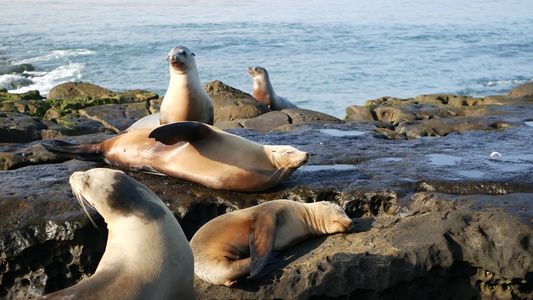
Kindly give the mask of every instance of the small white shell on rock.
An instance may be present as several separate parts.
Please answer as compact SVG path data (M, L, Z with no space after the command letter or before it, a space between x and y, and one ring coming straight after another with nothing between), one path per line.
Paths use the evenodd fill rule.
M502 157L503 156L499 153L497 152L493 152L490 154L490 158L493 159L498 159Z

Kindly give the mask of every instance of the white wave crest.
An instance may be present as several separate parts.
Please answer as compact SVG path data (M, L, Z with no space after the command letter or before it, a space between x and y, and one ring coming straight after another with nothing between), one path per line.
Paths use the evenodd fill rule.
M21 64L27 63L44 62L55 61L65 59L82 55L90 55L96 53L95 51L87 49L69 49L65 50L53 50L48 53L38 56L30 58L23 59L14 63Z
M500 80L496 80L488 81L486 84L486 86L490 87L503 85L507 86L508 85L517 85L527 83L533 81L533 78L529 79L520 79Z
M9 92L14 93L24 93L31 90L38 90L44 97L53 87L62 83L69 82L81 81L85 64L81 63L69 63L68 65L60 66L49 72L25 72L24 74L29 75L28 79L32 82L22 87L18 87L10 90L7 86ZM24 78L23 76L18 76ZM0 86L1 88L1 81Z
M5 75L0 75L0 88L4 88L8 90L15 90L32 84L33 82L32 80L20 75L10 74L3 74Z

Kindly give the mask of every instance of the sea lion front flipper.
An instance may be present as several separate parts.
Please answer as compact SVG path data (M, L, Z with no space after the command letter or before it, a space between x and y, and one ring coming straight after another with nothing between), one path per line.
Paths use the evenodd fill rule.
M158 141L164 144L168 145L175 144L182 141L192 142L198 140L205 138L209 134L213 131L209 126L203 123L197 122L177 122L158 127L149 133L149 138L153 138Z
M274 246L276 225L277 220L275 214L267 213L261 213L253 218L251 225L251 231L249 239L251 262L250 278L258 275L268 262Z

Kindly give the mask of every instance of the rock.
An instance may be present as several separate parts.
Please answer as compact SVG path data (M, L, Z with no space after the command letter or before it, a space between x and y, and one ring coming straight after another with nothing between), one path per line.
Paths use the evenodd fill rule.
M376 120L373 115L371 110L369 109L370 108L353 105L346 107L346 114L347 114L344 120L345 122L362 123L367 122L371 122Z
M531 121L533 106L530 100L500 96L481 100L469 97L447 95L427 96L423 99L379 98L363 108L349 107L353 114L369 112L373 119L362 122L345 122L318 112L298 109L264 113L255 117L218 122L219 127L242 127L227 131L262 144L291 145L310 154L310 162L296 171L291 177L270 190L258 193L243 193L213 190L188 181L129 170L125 172L153 190L174 213L189 240L199 227L218 215L279 198L302 202L331 201L342 206L356 224L353 232L309 239L281 252L287 264L258 279L240 282L233 288L210 285L196 278L195 289L199 299L321 299L326 298L361 299L472 299L487 298L528 299L533 297L533 253L530 246L533 238L533 214L530 203L533 196L531 145L533 127L524 122ZM48 101L60 114L47 113L48 119L7 112L0 112L0 137L19 142L0 144L0 187L0 297L21 299L33 297L72 285L93 273L104 250L107 233L103 221L94 210L88 210L100 229L93 228L70 190L68 178L72 172L97 167L112 167L102 163L78 161L46 151L37 139L80 133L83 127L89 132L118 132L123 125L148 112L147 103L160 100L154 99L128 104L116 103L102 106L95 98L88 101ZM61 137L66 141L81 144L98 143L115 135L108 133ZM221 97L231 98L233 91L219 83ZM489 156L494 150L501 154L498 160ZM432 134L442 137L418 138ZM82 107L79 115L75 105Z
M515 295L524 298L531 296L531 282L526 279L533 270L533 255L527 245L531 244L533 228L497 208L505 201L513 201L506 196L491 196L495 205L487 203L474 205L462 196L450 196L433 192L416 193L402 199L408 205L400 210L393 199L398 194L384 190L365 191L355 185L342 187L343 192L335 195L334 189L327 187L328 178L333 182L342 171L327 174L321 174L314 184L323 185L309 188L307 177L303 186L291 183L267 193L243 193L214 191L189 182L137 172L126 172L131 176L146 184L174 211L189 239L203 223L216 216L226 212L284 196L295 201L315 201L331 199L340 203L355 221L355 232L310 239L281 252L280 257L288 257L287 265L274 271L259 279L239 283L233 288L212 285L195 278L195 290L199 299L263 299L284 298L297 299L351 297L371 294L377 299L413 299L419 294L426 298L435 293L445 293L450 299L465 296ZM94 210L89 211L100 227L101 233L94 229L71 194L67 183L68 177L73 171L86 169L101 165L85 162L69 161L59 164L33 166L5 172L0 179L0 186L8 186L4 195L0 212L12 212L9 216L2 215L3 230L0 234L0 243L10 267L1 271L3 278L13 278L13 286L5 289L6 295L13 296L15 292L21 298L36 296L35 292L45 288L55 290L75 283L82 276L71 271L77 269L86 274L93 272L104 249L106 232L103 223ZM33 279L24 286L19 277ZM527 194L522 203L527 204L532 194ZM282 138L295 135L290 133L280 133ZM39 273L45 280L36 280ZM483 287L497 285L497 289ZM33 181L25 180L33 175ZM40 190L36 196L33 189ZM445 285L436 284L445 281Z
M495 128L490 126L493 122L488 122L483 118L454 118L452 119L436 119L405 122L400 123L395 130L398 134L403 135L410 139L419 138L429 136L438 137L442 137L455 132L460 132L476 130L494 130Z
M41 100L44 98L40 95L39 91L34 90L24 93L20 94L16 94L8 93L7 90L3 90L3 92L0 88L0 101L11 100Z
M366 107L375 108L376 106L383 105L397 106L402 105L406 103L411 103L413 99L412 98L404 99L385 96L387 97L383 97L373 100L369 100L363 105Z
M287 115L290 119L290 124L299 124L303 123L312 124L338 124L342 123L342 120L332 116L323 113L305 109L297 108L291 109L285 109L281 111Z
M386 106L380 106L374 109L374 113L376 114L378 120L385 123L389 123L394 125L398 125L400 123L408 121L414 121L417 117L413 115L405 112L400 107Z
M65 118L57 119L54 118L49 120L37 118L33 118L23 114L13 113L0 113L0 143L24 143L44 139L95 133L106 132L112 132L101 124L91 120L78 118L72 119Z
M0 112L0 143L22 143L37 140L41 138L41 131L46 129L47 127L39 120L23 114L17 113L6 113Z
M434 94L430 95L420 95L414 98L414 102L425 104L429 104L446 105L454 107L467 106L478 105L483 103L481 99L476 99L470 96L459 95L449 94Z
M44 118L48 119L59 118L60 118L67 114L67 112L63 110L55 108L51 108L47 110L44 116Z
M516 99L512 98L509 98L505 95L489 95L484 98L484 104L489 105L508 105L521 103L524 101Z
M48 103L41 100L15 100L13 101L6 101L2 102L0 107L2 111L16 112L23 113L33 116L44 116L47 111L50 107Z
M289 116L283 112L277 111L272 111L254 118L241 120L239 124L244 128L255 130L263 132L268 132L278 127L285 125L290 124L289 120Z
M223 130L239 128L243 128L243 127L239 121L240 120L235 120L237 121L224 121L216 123L213 125L216 127Z
M510 98L533 98L533 82L529 82L518 86L514 88L510 91L509 92L507 96Z
M159 99L159 95L156 94L145 90L141 90L137 89L135 90L130 90L119 93L120 94L124 97L125 103L133 103L142 102L147 104L148 105L151 100Z
M48 100L55 99L72 100L77 98L88 99L96 98L101 97L112 92L109 90L93 84L81 82L69 82L58 85L51 89L46 98Z
M469 246L480 251L490 251L507 259L504 263L512 263L512 257L527 257L526 262L519 267L520 271L507 278L524 278L531 266L531 254L521 245L516 244L524 234L528 235L531 229L501 213L475 213L467 209L460 209L444 212L423 214L416 217L402 219L386 216L378 217L366 220L372 229L365 228L358 232L350 234L340 234L299 243L297 247L283 251L280 255L292 255L289 265L282 270L277 270L258 280L252 289L248 283L238 284L232 289L207 284L198 280L194 281L198 298L223 299L250 299L259 297L265 299L302 299L335 298L396 299L433 299L436 293L444 299L450 298L457 299L480 297L480 293L470 283L471 278L458 276L456 271L462 269L463 274L475 274L472 278L477 278L476 269L486 270L490 262L478 261L472 264L480 267L469 266L461 263L462 248L456 246L453 240L462 238L461 230L470 231L483 239ZM500 233L492 232L484 236L480 233L493 226L491 222L500 217L506 219L504 223L517 226L517 233L509 228L503 229L513 241L512 245L490 244L500 238ZM517 295L526 296L527 292L523 294L518 288L504 291L506 296ZM425 284L422 282L432 282L431 278L437 282L446 281L446 285ZM495 291L484 291L483 296L491 296ZM512 280L502 279L499 284L506 283L510 284ZM528 284L522 284L521 289L527 290ZM495 277L502 276L496 271ZM415 232L409 228L419 228Z
M297 109L285 109L281 111L273 111L266 113L254 118L231 121L226 121L215 123L218 128L225 129L243 128L255 130L262 132L268 132L274 130L290 130L294 129L294 125L303 124L339 124L343 122L339 119L329 115L314 111L296 108Z
M12 61L7 64L1 63L0 64L0 74L21 74L25 72L26 71L35 71L35 67L30 64L22 63L24 64L15 64L14 65Z
M232 121L240 119L244 119L253 118L270 111L265 105L256 100L250 95L241 91L228 86L219 81L214 81L203 86L209 95L213 103L214 111L214 122Z
M92 106L79 111L82 116L97 121L106 127L118 133L126 129L139 119L149 114L144 103L135 103L131 104L116 104Z

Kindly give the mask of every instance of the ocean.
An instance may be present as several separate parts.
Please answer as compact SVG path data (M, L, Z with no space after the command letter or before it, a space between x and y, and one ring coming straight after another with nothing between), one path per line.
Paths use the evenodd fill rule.
M245 71L248 66L262 66L268 70L276 93L292 101L300 107L319 111L342 118L348 105L362 105L368 100L386 96L405 98L421 94L450 93L477 96L505 94L515 86L533 80L533 0L439 0L435 1L401 0L279 1L190 0L186 1L66 0L44 1L34 0L0 1L0 87L15 93L38 89L45 96L57 84L72 81L90 82L117 92L132 89L145 89L163 96L168 85L169 76L166 55L176 45L188 46L195 54L200 78L203 83L219 80L245 92L252 93L252 77Z

